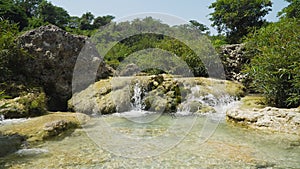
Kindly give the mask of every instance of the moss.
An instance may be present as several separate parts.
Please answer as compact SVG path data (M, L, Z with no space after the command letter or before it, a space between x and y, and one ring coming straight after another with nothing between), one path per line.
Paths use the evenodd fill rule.
M242 109L249 109L258 108L262 108L266 107L265 100L265 98L263 96L259 95L250 95L243 97L241 100L242 105L239 107Z
M179 104L185 101L189 93L193 92L193 97L202 97L211 94L215 97L222 97L227 94L231 96L240 97L244 95L244 86L238 83L221 80L206 78L192 77L188 78L184 77L167 75L160 75L156 76L145 76L123 77L118 77L99 81L79 93L73 95L72 99L68 102L71 109L75 105L77 111L89 114L94 113L108 114L115 113L118 109L118 112L127 111L131 109L132 96L134 92L134 87L137 82L144 92L143 92L142 96L145 106L145 110L169 113L176 111ZM199 84L199 90L192 90L196 84ZM157 83L155 86L153 82Z

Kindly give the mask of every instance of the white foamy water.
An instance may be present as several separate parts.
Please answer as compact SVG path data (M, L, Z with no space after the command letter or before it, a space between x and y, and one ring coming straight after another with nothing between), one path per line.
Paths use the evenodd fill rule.
M14 153L17 155L20 156L33 156L43 154L48 153L50 152L46 149L36 148L33 148L29 149L21 149Z
M0 121L0 125L7 125L21 123L26 121L29 120L25 118L13 119L6 119L2 118Z

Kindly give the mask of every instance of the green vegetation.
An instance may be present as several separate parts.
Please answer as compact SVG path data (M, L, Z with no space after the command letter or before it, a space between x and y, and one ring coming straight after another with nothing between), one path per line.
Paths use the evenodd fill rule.
M270 8L272 5L271 0L218 0L212 4L208 7L214 9L214 12L210 14L211 16L210 20L213 21L212 26L216 26L219 33L225 32L227 38L228 43L240 43L242 38L250 32L263 26L267 22L262 18L272 9Z
M22 66L23 62L26 57L30 57L23 50L19 48L15 42L15 39L18 34L18 28L16 24L10 24L9 21L5 20L1 21L0 19L0 72L1 76L0 77L0 81L3 82L10 80L14 80L17 76L22 74L24 72L24 68Z
M300 36L299 28L300 4L299 0L286 0L290 4L277 14L281 20L276 23L267 23L264 18L271 10L272 2L268 0L217 0L208 7L214 10L210 15L210 19L218 31L219 35L210 35L208 27L192 19L189 24L184 25L170 26L152 18L138 19L129 22L113 23L114 16L109 15L103 16L94 16L90 11L78 16L70 16L64 8L53 5L49 0L34 0L30 1L18 0L1 0L0 5L0 81L9 84L19 84L21 79L27 79L23 64L30 56L23 50L19 48L16 42L17 36L24 31L48 24L54 24L69 32L93 37L93 41L98 44L96 48L110 66L116 69L125 69L128 64L134 63L140 67L144 68L144 72L151 74L167 73L176 74L184 69L183 61L194 76L208 76L208 71L204 65L215 65L216 61L213 47L218 48L227 43L245 43L251 63L245 66L245 71L248 75L251 87L266 97L267 104L279 107L296 107L300 105L300 66L299 62ZM152 30L152 32L161 32L161 34L147 33L140 33L144 30ZM187 41L182 42L178 37L183 37ZM105 29L96 30L107 24ZM36 107L37 103L33 102L31 107ZM129 35L124 37L121 35Z
M286 1L290 3L290 4L277 14L282 18L298 18L299 20L300 16L300 1L298 0L284 0Z
M91 32L96 29L111 22L115 17L110 15L105 16L101 16L95 17L91 12L87 12L80 17L74 16L70 16L64 8L53 5L52 3L46 0L34 0L30 1L18 0L2 0L0 3L0 16L1 20L6 20L13 24L18 24L19 29L20 31L25 30L36 28L43 25L49 24L53 24L63 29L80 34L91 35Z
M247 50L254 56L251 61L251 64L247 66L246 72L248 73L252 79L252 84L257 91L264 94L267 100L267 103L273 106L282 107L296 107L300 105L300 33L300 22L296 19L287 19L279 22L271 24L265 28L263 28L249 36L247 40Z
M113 23L103 30L101 30L93 36L93 40L97 44L97 48L101 55L103 55L106 62L115 69L123 69L127 64L134 63L143 68L160 67L160 71L157 70L152 73L160 72L164 68L163 72L174 74L181 74L184 66L187 65L187 69L191 70L191 74L195 76L202 76L207 77L208 73L203 63L213 65L217 62L216 55L213 48L210 44L206 29L202 24L198 23L175 26L172 27L150 17L147 17L143 19L136 19L130 22ZM154 48L158 50L156 51L142 51L146 49L155 49ZM144 31L147 32L149 31L158 32L160 33L140 33ZM130 32L128 32L128 28L130 28ZM125 35L129 35L126 37L122 37ZM104 53L107 49L111 49ZM177 39L178 36L182 39ZM135 52L139 52L136 55Z

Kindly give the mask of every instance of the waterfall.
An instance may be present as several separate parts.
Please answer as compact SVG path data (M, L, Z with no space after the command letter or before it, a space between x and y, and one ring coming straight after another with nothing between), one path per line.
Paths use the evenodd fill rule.
M3 114L0 114L0 122L5 120L5 118Z
M140 87L139 83L136 83L134 86L133 91L133 95L131 99L132 101L131 105L133 110L137 111L141 111L146 107L143 105L142 96L143 92L141 87Z
M180 115L189 115L194 114L190 111L191 109L190 104L193 102L197 102L204 106L212 107L216 112L214 115L215 116L219 115L223 117L224 115L225 117L226 110L233 106L237 103L235 97L229 96L229 95L225 93L218 96L216 96L212 94L208 94L204 95L200 94L201 92L201 86L195 85L197 86L190 87L192 86L184 86L191 89L191 93L189 93L186 97L186 101L184 101L181 105L181 107L177 110L177 114Z

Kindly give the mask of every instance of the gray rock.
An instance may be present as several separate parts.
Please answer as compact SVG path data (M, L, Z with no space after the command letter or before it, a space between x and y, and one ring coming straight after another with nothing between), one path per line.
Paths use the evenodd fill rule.
M18 38L18 42L21 48L25 49L33 57L27 59L24 63L26 70L23 78L19 77L18 79L25 79L32 84L38 85L43 87L49 99L48 104L48 108L51 110L66 110L67 106L67 100L71 98L72 92L72 79L74 67L78 56L83 49L86 43L90 43L86 36L73 35L53 25L48 25L26 32ZM97 75L97 79L106 77L111 74L111 69L107 67L101 58L94 49L90 49L91 53L87 53L87 61L101 61ZM91 48L88 44L86 48ZM30 79L26 78L30 77Z
M46 114L47 110L46 109L46 102L45 93L41 91L37 90L26 93L20 96L12 99L6 99L0 100L0 108L2 106L1 105L5 105L4 108L0 109L0 114L2 114L3 115L5 119L18 118L25 118L39 116L45 114Z
M55 120L57 121L50 122L45 124L44 128L42 129L45 131L44 138L48 138L50 137L57 136L67 130L72 128L76 128L78 126L77 124L70 121L62 120Z
M24 140L25 140L22 136L18 135L6 135L4 136L0 134L0 157L2 157L9 154L14 152L18 150L21 146Z
M284 132L288 133L299 134L300 136L300 115L299 108L289 109L282 109L278 108L270 107L263 108L258 110L256 108L255 110L243 109L239 107L235 108L227 111L226 114L228 120L236 123L240 123L249 126L253 128L262 129L267 129L273 131Z

